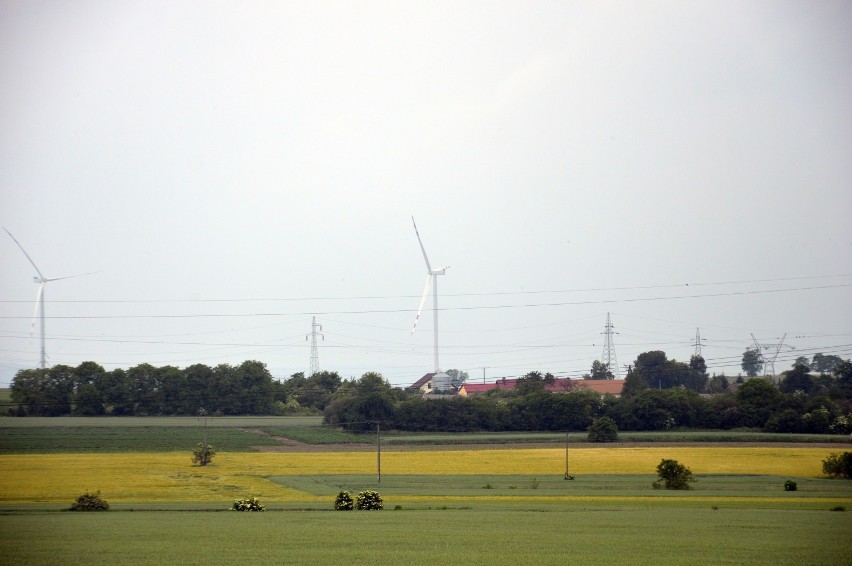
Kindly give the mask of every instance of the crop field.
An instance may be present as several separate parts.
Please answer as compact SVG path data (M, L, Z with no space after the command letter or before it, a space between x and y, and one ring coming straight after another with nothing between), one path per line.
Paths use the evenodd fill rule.
M262 564L385 564L442 562L450 564L679 563L702 564L850 564L852 482L822 478L821 460L844 445L770 443L761 445L722 442L703 444L568 445L567 456L572 480L565 480L566 445L527 440L516 443L470 447L466 442L437 445L387 442L380 454L371 446L348 447L341 432L317 427L317 420L211 419L207 431L218 451L210 466L193 466L189 450L201 439L198 419L59 419L46 422L0 418L0 564L224 564L239 560ZM690 467L698 479L688 491L653 490L654 468L661 458L673 458ZM332 512L334 497L342 488L353 493L372 488L384 496L385 512ZM112 505L108 513L63 513L77 495L97 491ZM268 507L265 514L227 512L234 499L256 496ZM797 491L783 491L785 480L797 481Z

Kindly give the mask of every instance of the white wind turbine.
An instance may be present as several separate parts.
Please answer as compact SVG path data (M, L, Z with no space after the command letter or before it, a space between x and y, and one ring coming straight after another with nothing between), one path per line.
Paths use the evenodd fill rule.
M35 315L38 314L40 321L40 367L45 369L46 365L45 338L45 320L44 297L44 289L47 282L90 274L89 273L67 276L47 278L42 273L23 247L5 227L3 228L12 239L18 246L35 269L38 275L33 277L35 283L39 284L36 300L33 321L33 326L35 322Z
M439 360L438 319L438 283L437 276L446 274L446 270L451 266L446 266L433 271L424 247L420 238L413 216L412 221L427 268L427 279L424 291L422 296L411 332L413 335L431 285L433 292L433 322L434 344L434 373L440 373Z

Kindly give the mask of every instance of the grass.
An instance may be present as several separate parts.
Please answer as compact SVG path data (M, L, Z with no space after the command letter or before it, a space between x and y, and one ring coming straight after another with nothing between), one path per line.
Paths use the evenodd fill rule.
M658 445L573 445L567 450L573 481L563 480L565 461L564 435L467 435L451 447L430 444L449 435L389 435L383 439L381 484L377 480L377 455L374 451L256 452L254 446L275 443L269 434L316 444L372 443L374 438L321 428L317 419L236 418L209 418L208 439L219 451L209 467L192 466L189 451L201 438L200 422L196 418L0 419L0 564L233 564L452 564L721 564L848 564L848 533L852 531L852 513L829 511L840 506L852 510L852 481L821 479L821 460L838 447L764 445L670 446L683 437L658 437ZM654 468L662 457L678 459L699 477L692 490L677 493L651 489ZM385 499L385 512L331 512L338 490L377 489ZM112 507L108 513L61 513L84 491L99 491ZM227 512L234 499L257 495L270 511L263 513ZM487 450L468 446L506 441L535 443L524 448L497 445ZM796 493L782 490L786 478L798 482Z
M797 510L653 509L637 508L553 507L546 510L500 509L409 510L374 512L287 512L241 513L111 512L97 514L35 513L0 515L0 551L6 564L205 564L433 564L616 564L837 564L848 563L848 534L852 528L852 514Z

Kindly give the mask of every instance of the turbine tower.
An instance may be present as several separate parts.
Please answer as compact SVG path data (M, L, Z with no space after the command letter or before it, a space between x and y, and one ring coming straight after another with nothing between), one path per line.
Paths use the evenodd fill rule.
M427 278L426 283L411 332L413 334L415 330L427 296L431 285L433 294L433 323L434 345L434 371L436 374L440 373L439 354L438 311L438 282L437 277L440 275L445 275L447 269L451 266L445 266L437 270L433 270L420 237L416 224L412 216L412 220L417 237L427 268Z
M320 369L319 364L319 360L317 340L317 336L321 336L324 341L324 334L321 333L322 325L316 323L316 316L313 316L312 323L312 330L310 334L305 336L307 341L310 336L311 344L310 371L309 377L319 373Z
M3 228L12 239L19 247L36 271L37 275L33 277L33 281L39 285L37 292L33 322L33 326L35 322L35 316L38 315L40 323L40 359L39 368L46 368L45 330L45 325L44 290L47 282L90 274L89 273L67 276L46 278L42 273L29 255L23 247L5 227Z
M616 379L620 379L620 373L617 361L614 342L612 337L614 333L613 328L614 328L611 322L610 313L607 313L607 319L605 329L605 341L602 354L601 363L606 365L608 369Z

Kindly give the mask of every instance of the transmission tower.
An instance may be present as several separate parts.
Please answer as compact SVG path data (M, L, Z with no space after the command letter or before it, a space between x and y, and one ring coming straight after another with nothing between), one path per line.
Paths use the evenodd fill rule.
M787 348L785 349L795 350L795 347L784 344L786 337L786 332L781 338L778 343L766 344L760 344L753 334L751 335L755 345L761 355L761 358L764 363L764 376L769 375L775 375L775 368L774 364L781 350ZM762 355L764 351L767 355ZM770 354L772 358L768 358Z
M610 313L607 313L607 318L604 335L606 336L601 359L601 363L605 364L616 379L620 378L620 373L617 361L614 343L613 340L614 328L611 322Z
M312 320L312 330L310 334L306 335L306 340L310 339L311 343L310 371L309 376L313 376L320 371L317 338L319 335L324 341L324 334L322 334L322 326L316 322L316 317L314 316Z
M695 350L694 355L697 356L702 356L701 340L700 335L699 329L697 327L696 331L695 344Z

